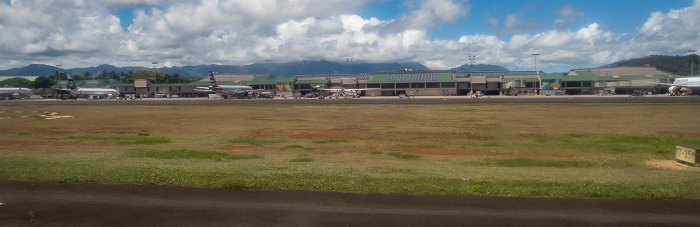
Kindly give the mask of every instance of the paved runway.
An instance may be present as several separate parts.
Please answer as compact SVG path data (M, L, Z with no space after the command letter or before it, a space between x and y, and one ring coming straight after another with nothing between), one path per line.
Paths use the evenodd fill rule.
M700 204L696 201L640 200L558 199L427 195L423 196L374 194L365 195L328 192L298 191L237 191L230 189L222 189L145 185L141 186L84 184L39 183L0 181L0 226L48 225L53 226L568 226L700 226Z
M196 98L179 98L175 99L161 98L150 98L138 100L87 100L83 99L73 100L4 100L0 101L0 106L21 105L192 105L203 104L207 105L228 104L442 104L483 103L700 103L700 96L674 97L660 95L641 97L629 97L624 95L612 96L600 96L582 95L580 96L556 96L552 97L542 96L486 96L479 98L472 98L464 96L422 97L407 99L400 99L394 96L390 97L367 97L356 99L282 99L278 98L274 99L218 99Z

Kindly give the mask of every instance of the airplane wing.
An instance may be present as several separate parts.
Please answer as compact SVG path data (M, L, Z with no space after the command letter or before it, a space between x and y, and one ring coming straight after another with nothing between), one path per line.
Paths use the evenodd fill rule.
M675 86L674 84L668 83L651 82L646 82L648 83L655 84L664 85L671 86Z
M213 90L209 87L195 87L194 90L197 91L211 91Z

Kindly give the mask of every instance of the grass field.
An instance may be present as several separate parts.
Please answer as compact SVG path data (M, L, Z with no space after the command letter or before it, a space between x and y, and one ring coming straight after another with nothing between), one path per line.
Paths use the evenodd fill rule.
M452 105L436 104L432 105L278 105L44 106L13 106L0 108L0 180L116 184L161 184L260 190L272 189L317 190L363 193L449 194L509 196L665 199L700 199L700 171L696 168L678 166L673 162L675 143L700 147L700 122L696 115L700 110L700 104L459 104Z

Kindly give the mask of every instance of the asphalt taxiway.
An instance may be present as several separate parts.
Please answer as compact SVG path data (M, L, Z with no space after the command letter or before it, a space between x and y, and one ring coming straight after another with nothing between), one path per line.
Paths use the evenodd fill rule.
M30 225L59 226L569 226L700 226L700 204L696 201L659 200L548 199L540 198L489 197L437 195L350 194L333 192L272 190L268 191L239 191L227 189L148 185L107 185L0 181L0 226L26 226Z

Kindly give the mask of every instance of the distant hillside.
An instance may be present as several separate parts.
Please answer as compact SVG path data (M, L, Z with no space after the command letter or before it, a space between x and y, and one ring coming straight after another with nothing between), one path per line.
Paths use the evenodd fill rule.
M700 63L700 57L697 55L675 56L654 55L645 57L633 59L616 63L611 64L605 66L650 66L654 67L659 70L673 74L685 76L690 75L690 69L691 61L694 61L693 71L693 75L698 75L699 69L698 71L698 66Z
M509 70L503 67L496 65L491 65L481 64L473 65L473 69L469 64L465 64L456 68L452 68L451 70L456 70L459 72L481 71L509 71Z
M330 74L363 74L378 71L385 71L409 69L426 70L430 69L419 63L347 63L345 62L341 63L322 61L300 61L302 62L282 63L259 63L243 66L221 65L205 65L176 67L156 68L156 70L163 73L172 74L177 73L181 76L188 78L205 78L209 70L220 73L264 74L271 74L280 77L299 75ZM102 65L95 67L67 69L62 69L54 66L33 64L25 67L6 70L0 70L0 76L45 76L52 75L56 72L67 72L71 74L77 74L81 75L87 72L95 76L106 70L107 72L114 71L117 73L126 72L130 70L135 71L146 69L152 69L147 67L118 67L110 65Z

